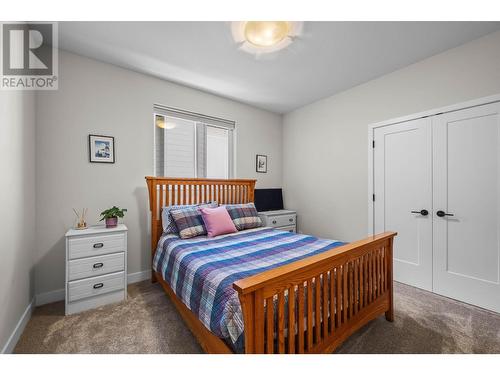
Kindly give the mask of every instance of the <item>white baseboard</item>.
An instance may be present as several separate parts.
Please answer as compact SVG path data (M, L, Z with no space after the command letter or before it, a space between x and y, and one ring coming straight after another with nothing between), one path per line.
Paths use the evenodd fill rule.
M142 271L134 273L129 273L127 276L127 283L129 284L136 283L141 281L146 280L151 278L151 270L146 270Z
M62 289L52 291L38 294L35 296L36 306L39 306L54 302L61 301L65 299L65 291L66 290ZM127 274L127 283L129 284L136 283L141 281L146 280L151 278L151 270L147 270L138 272L134 273Z
M35 304L35 298L33 298L22 315L16 326L13 331L3 348L1 352L3 354L11 354L13 351L17 343L27 324L31 317Z

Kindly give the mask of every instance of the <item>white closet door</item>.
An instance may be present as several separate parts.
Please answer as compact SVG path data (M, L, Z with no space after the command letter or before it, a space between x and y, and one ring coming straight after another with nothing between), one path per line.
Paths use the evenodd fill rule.
M395 280L428 290L432 290L432 140L431 119L424 118L375 129L374 170L374 184L375 202L374 229L376 233L386 231L398 231L394 245L394 276Z
M499 187L500 169L500 105L496 103L440 115L433 118L433 155L434 204L433 219L434 241L434 273L433 288L434 292L486 308L500 312L500 217L500 192ZM440 216L444 213L453 215Z

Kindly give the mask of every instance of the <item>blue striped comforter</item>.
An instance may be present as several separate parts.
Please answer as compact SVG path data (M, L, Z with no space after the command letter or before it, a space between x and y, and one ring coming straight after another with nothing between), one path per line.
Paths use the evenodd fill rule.
M241 308L237 293L232 287L234 281L317 254L343 244L339 241L320 239L308 235L296 234L269 228L256 228L213 238L203 236L190 239L181 239L176 235L163 235L159 241L153 263L155 271L160 272L176 294L210 331L230 344L238 352L243 351L244 335L244 328Z

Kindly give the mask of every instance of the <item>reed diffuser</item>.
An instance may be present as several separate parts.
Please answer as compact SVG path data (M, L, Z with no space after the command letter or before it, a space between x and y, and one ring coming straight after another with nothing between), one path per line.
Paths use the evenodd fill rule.
M87 229L87 224L85 219L87 214L88 210L87 208L83 208L81 212L81 213L75 209L73 207L73 210L77 218L76 229L80 230Z

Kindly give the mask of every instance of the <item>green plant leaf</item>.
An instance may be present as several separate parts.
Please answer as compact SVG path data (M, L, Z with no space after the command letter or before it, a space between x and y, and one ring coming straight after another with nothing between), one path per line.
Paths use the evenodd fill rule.
M119 207L115 206L113 206L113 207L103 211L101 213L102 218L99 220L101 221L105 219L117 217L123 218L124 217L124 213L127 212L127 209L120 209Z

